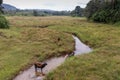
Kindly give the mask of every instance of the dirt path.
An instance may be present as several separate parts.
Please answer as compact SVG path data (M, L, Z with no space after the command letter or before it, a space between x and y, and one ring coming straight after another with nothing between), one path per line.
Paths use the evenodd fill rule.
M66 56L53 58L45 61L48 65L43 69L43 71L46 75L47 74L58 67L59 66L64 62L67 57L67 54ZM35 70L33 65L32 67L27 70L26 70L17 76L15 76L17 77L12 80L43 80L44 77L36 77L35 74ZM84 53L88 53L92 51L89 47L82 43L77 37L73 36L73 37L75 41L75 52L74 50L75 55L83 54Z

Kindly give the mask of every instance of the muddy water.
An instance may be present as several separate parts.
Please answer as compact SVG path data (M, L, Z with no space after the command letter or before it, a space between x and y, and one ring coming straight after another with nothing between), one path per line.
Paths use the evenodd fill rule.
M45 62L48 64L43 70L44 73L47 74L58 67L59 66L64 62L67 57L67 54L66 56L62 57L64 56L60 57L58 57L47 60ZM15 76L17 77L12 80L43 80L44 77L36 77L35 74L35 70L33 65L32 67L27 70L23 71L22 73L17 76ZM75 55L79 55L84 53L88 53L92 51L88 46L84 44L75 36L73 36L73 37L75 41L75 52L74 50Z
M73 37L75 41L75 52L74 50L75 55L78 55L91 52L93 50L91 48L80 41L78 37L74 36Z
M27 70L26 70L19 75L14 79L12 80L43 80L44 77L36 77L35 74L35 70L33 65L32 67ZM49 60L45 61L48 65L43 69L43 72L46 74L53 70L64 62L66 57L55 57L57 58L53 58Z

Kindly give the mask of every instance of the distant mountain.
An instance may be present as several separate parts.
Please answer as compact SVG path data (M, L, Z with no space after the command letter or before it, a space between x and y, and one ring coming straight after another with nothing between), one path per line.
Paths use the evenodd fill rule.
M37 16L44 16L51 15L49 16L54 15L59 15L57 16L66 15L64 16L70 15L70 11L58 11L46 9L19 9L14 6L13 6L9 4L2 4L3 9L4 13L4 14L9 15L13 15L11 16L16 15L29 16L34 16L34 14L32 13L36 12L37 14Z
M27 11L35 11L33 10L38 11L46 11L51 12L55 12L55 10L47 9L22 9L20 10Z
M7 4L2 4L2 8L3 7L5 8L2 10L9 11L15 11L19 9L11 5Z

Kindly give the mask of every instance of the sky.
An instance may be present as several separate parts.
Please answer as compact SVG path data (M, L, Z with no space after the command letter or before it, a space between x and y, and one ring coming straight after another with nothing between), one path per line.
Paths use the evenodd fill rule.
M75 6L77 6L77 5L82 7L83 9L90 0L3 0L4 3L13 5L14 6L20 9L46 9L57 10L61 11L59 10L74 10Z

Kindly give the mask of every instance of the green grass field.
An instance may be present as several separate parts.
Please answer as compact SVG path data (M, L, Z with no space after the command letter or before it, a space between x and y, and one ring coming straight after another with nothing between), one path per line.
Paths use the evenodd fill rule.
M48 28L52 29L65 32L72 33L76 34L81 40L92 48L93 48L93 52L89 54L86 54L75 57L69 59L56 70L52 72L47 76L46 80L120 80L120 36L120 27L113 25L104 24L88 22L84 19L78 18L72 18L72 20L68 20L68 22L60 25L57 25L51 26Z
M19 71L24 69L37 60L43 61L44 60L51 57L58 56L68 53L72 52L74 48L74 42L72 37L71 34L76 34L82 41L83 42L90 46L93 50L90 54L86 54L74 57L71 58L66 60L59 68L49 74L46 78L46 80L120 80L120 36L119 38L120 32L120 27L119 27L115 25L104 24L89 22L84 18L61 17L56 16L46 17L19 17L16 16L12 17L6 17L9 21L11 28L7 30L0 30L0 80L8 80L14 77ZM60 38L60 41L58 41L58 38ZM45 27L47 28L42 28Z
M9 20L10 26L12 28L8 29L0 29L0 80L7 80L11 79L16 76L15 75L19 73L20 70L23 70L27 68L33 64L33 62L37 61L42 61L52 57L63 55L70 53L74 50L74 41L71 35L67 33L65 33L58 31L49 29L41 28L37 28L31 25L36 25L36 23L29 24L25 19L28 21L32 18L36 21L37 21L38 18L34 18L33 17L31 18L30 19L26 17L8 17L7 19ZM22 25L26 24L25 25L27 26L20 26ZM14 20L13 22L11 21ZM59 41L57 40L60 39ZM40 19L42 19L41 17ZM26 23L24 23L25 21ZM22 21L24 22L21 22ZM16 24L18 25L15 25ZM26 25L27 24L29 25Z

